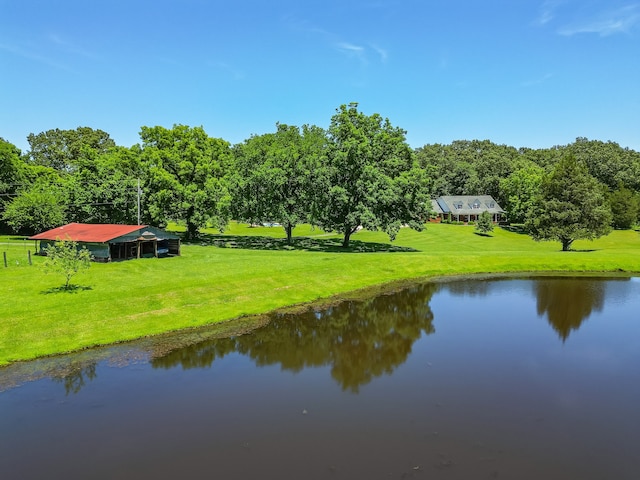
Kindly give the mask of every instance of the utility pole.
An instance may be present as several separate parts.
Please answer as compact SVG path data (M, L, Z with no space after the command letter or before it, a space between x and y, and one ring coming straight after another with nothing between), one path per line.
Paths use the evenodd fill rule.
M141 193L140 184L140 180L138 177L137 182L137 219L138 225L141 225Z

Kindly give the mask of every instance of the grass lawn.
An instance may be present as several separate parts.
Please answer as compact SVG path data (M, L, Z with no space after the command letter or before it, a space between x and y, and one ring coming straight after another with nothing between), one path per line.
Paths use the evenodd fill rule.
M477 235L471 226L432 224L422 233L404 228L392 244L384 234L362 231L354 235L351 249L345 251L339 247L342 238L303 226L294 229L295 246L285 245L283 229L278 227L250 227L234 223L223 236L207 231L199 244L183 244L181 257L135 260L93 265L71 280L78 287L69 293L57 289L64 283L61 276L45 275L39 266L44 259L34 256L29 264L27 252L34 249L33 242L6 236L0 237L0 251L6 254L8 267L0 262L0 365L73 350L222 321L245 315L265 313L278 308L315 301L390 282L446 275L481 273L553 271L572 272L615 272L640 273L640 233L633 231L616 231L594 242L576 241L571 252L562 252L559 243L548 242L536 243L525 235L497 228L490 237Z

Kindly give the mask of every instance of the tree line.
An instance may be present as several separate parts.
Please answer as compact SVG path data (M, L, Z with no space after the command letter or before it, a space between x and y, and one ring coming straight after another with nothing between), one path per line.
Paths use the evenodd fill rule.
M378 114L366 115L354 103L338 107L327 128L278 124L273 132L253 136L234 146L223 139L209 136L201 126L141 127L139 143L131 147L118 146L106 132L83 126L71 131L55 129L27 136L30 149L25 153L0 137L0 229L17 233L34 233L69 222L137 224L139 214L142 223L163 226L172 220L186 226L186 240L196 239L199 229L210 226L222 231L231 219L257 224L272 222L282 225L290 243L295 226L301 223L311 223L326 231L341 233L345 247L358 228L384 231L393 239L403 224L421 231L430 214L430 199L442 195L492 195L507 212L509 222L523 224L535 239L558 239L567 250L575 239L603 235L610 228L630 228L637 223L640 209L640 153L613 143L578 138L573 144L542 149L516 148L485 140L455 141L448 145L432 144L413 149L406 142L406 132ZM142 198L140 213L137 198Z

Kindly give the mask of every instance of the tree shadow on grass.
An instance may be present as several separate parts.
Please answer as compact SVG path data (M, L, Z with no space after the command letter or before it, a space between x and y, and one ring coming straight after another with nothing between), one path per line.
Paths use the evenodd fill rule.
M494 236L488 233L478 232L477 231L473 233L478 236L491 238Z
M529 233L523 224L503 224L499 225L499 227L504 230L522 235L528 235Z
M92 286L87 286L71 284L67 287L63 286L55 287L45 290L39 293L47 295L48 294L67 293L77 293L81 291L86 291L93 290Z
M366 242L351 240L348 248L342 247L342 238L325 239L305 237L294 237L290 246L288 245L285 238L276 238L264 236L219 235L213 234L202 234L194 244L224 248L259 250L286 250L309 251L337 253L362 253L385 252L417 252L418 250L411 248L382 243Z

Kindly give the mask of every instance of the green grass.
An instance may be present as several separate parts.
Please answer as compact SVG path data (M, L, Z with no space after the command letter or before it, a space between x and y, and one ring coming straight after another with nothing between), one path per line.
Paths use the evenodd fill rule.
M224 236L208 231L199 244L183 245L181 258L145 259L92 265L88 271L71 279L78 287L69 292L59 291L63 278L44 274L41 268L42 257L32 257L33 265L29 265L27 253L35 245L16 237L0 237L0 251L7 254L8 268L0 262L0 365L8 363L222 321L241 316L264 313L283 307L311 302L391 282L438 276L480 273L552 271L575 272L640 272L640 233L633 231L616 231L594 242L576 241L571 252L560 252L560 244L551 242L536 243L525 235L496 228L491 236L479 236L471 226L432 224L423 233L403 228L393 245L383 233L361 232L355 234L352 247L346 253L340 246L340 238L306 226L294 230L295 240L293 247L286 246L282 228L252 228L233 223Z

